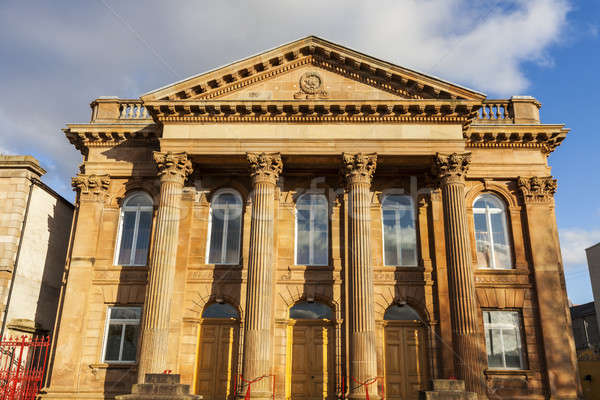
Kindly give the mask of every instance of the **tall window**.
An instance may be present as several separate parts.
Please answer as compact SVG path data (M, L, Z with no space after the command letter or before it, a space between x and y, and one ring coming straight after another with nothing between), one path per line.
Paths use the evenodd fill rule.
M496 369L523 369L525 366L522 346L521 325L521 321L519 313L515 311L483 311L486 345L488 360L488 367Z
M211 206L209 226L208 264L231 264L235 265L239 264L240 258L240 249L242 218L242 199L238 192L231 189L222 189L215 193L211 202Z
M473 207L478 267L483 268L508 269L512 268L511 248L507 228L507 221L505 207L503 201L496 196L491 194L483 194L476 199Z
M121 209L119 228L119 235L117 241L117 247L118 251L115 260L115 264L119 265L136 266L142 266L147 264L148 252L150 240L153 210L153 202L148 194L140 192L131 195L126 198Z
M296 205L296 265L310 265L321 266L328 265L328 205L326 196L322 194L304 194L298 198Z
M103 357L103 362L135 362L136 358L141 310L141 307L109 307L105 332L105 343Z
M382 203L383 236L384 246L384 264L391 266L413 266L417 265L417 250L415 222L413 202L410 196L394 194L385 196Z

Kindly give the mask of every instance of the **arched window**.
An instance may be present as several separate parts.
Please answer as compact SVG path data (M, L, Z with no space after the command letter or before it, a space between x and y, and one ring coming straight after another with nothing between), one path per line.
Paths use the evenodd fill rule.
M298 198L296 206L296 265L306 265L323 266L328 265L328 205L326 196L322 194L303 194Z
M317 302L309 302L301 301L292 306L289 311L289 317L292 319L324 319L333 320L333 312L331 308L327 305L323 303Z
M403 305L393 304L385 311L384 316L384 320L414 321L421 320L420 316L413 308L407 305Z
M125 200L121 208L119 227L119 232L117 240L117 253L115 259L115 264L129 266L143 266L147 264L148 252L150 240L153 211L153 202L148 194L141 192L130 194Z
M396 194L384 195L382 206L383 239L384 243L384 264L391 266L417 266L417 248L415 222L415 214L412 200L410 196Z
M206 307L205 308L202 314L202 318L230 318L239 319L239 314L236 308L229 304L225 303L213 303Z
M477 259L478 267L483 268L508 269L512 268L511 246L507 228L507 219L504 202L492 194L486 193L479 196L475 201L473 206Z
M239 264L240 258L240 250L242 219L242 199L238 192L231 189L223 189L216 192L213 197L211 203L209 226L208 264Z

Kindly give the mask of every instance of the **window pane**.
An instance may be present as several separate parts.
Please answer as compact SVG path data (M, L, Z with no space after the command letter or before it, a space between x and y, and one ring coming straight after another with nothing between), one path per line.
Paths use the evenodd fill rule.
M491 267L491 245L490 238L488 232L487 225L486 214L480 213L474 213L474 218L476 242L477 258L478 267L488 268Z
M299 302L290 308L289 314L291 319L326 319L333 320L333 313L330 307L325 304L316 302L312 303L304 302Z
M152 200L147 195L140 193L139 193L128 197L129 198L125 201L124 206L125 207L152 207L153 205Z
M519 334L517 329L504 329L502 332L503 336L504 346L506 365L507 368L517 368L517 369L521 367L521 360L520 339Z
M139 320L141 315L141 308L138 307L134 308L112 308L110 316L111 321L118 319Z
M496 267L501 268L511 268L510 249L507 240L507 236L505 218L504 212L497 212L490 215L492 226L493 237L496 260Z
M300 265L306 265L310 264L309 256L310 228L310 210L304 209L297 209L297 236L296 240L297 242L296 247L297 245L296 263Z
M213 209L211 217L211 234L209 256L209 264L217 264L222 263L221 255L222 253L223 238L224 216L223 210Z
M412 266L417 264L416 259L416 234L415 223L412 210L406 209L401 212L400 225L400 229L402 241L402 256L401 265L408 266Z
M140 212L136 246L134 263L137 265L146 265L149 245L150 240L152 217L152 212L144 211Z
M383 209L382 211L383 215L384 243L385 261L385 265L399 265L400 263L397 244L400 239L397 235L397 231L395 229L395 211Z
M239 318L238 311L234 307L229 304L223 303L224 304L217 303L213 303L204 309L202 314L202 318Z
M136 211L125 211L123 214L121 240L118 261L118 265L129 265L131 262L131 254L133 242L133 238L135 226L136 215Z
M241 227L241 211L236 208L232 208L229 212L229 217L227 233L226 256L225 262L229 264L235 264L239 263L239 251L240 247Z
M138 333L139 327L136 325L125 325L125 333L124 337L122 357L121 361L136 361L136 353L138 338Z
M419 320L421 319L416 311L411 307L407 305L402 306L394 304L387 308L384 314L384 320L399 320L408 321Z
M105 361L119 361L119 357L121 338L123 325L111 324L109 326L106 342Z
M488 366L491 368L504 368L502 350L501 331L496 329L490 329L486 331L486 343L488 359Z

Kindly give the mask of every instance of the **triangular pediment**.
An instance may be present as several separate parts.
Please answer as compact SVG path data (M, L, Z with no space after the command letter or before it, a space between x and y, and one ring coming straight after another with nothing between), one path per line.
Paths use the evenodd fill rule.
M211 71L191 77L176 83L150 92L140 97L143 101L172 100L312 100L356 100L449 99L484 100L484 94L408 69L367 56L358 52L313 36L310 36Z

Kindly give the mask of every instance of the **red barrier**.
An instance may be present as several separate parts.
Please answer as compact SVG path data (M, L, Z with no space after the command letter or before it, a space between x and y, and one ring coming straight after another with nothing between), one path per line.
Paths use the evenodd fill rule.
M251 385L265 378L269 377L273 377L272 388L272 392L273 400L275 400L275 375L266 375L256 378L253 380L248 380L244 379L242 375L236 373L234 380L234 396L237 396L238 387L237 389L238 376L241 381L246 383L247 385L246 393L244 397L245 400L250 400L251 391Z
M0 400L33 400L40 390L45 371L48 352L50 344L49 337L37 338L30 338L25 335L20 338L11 338L0 341Z

